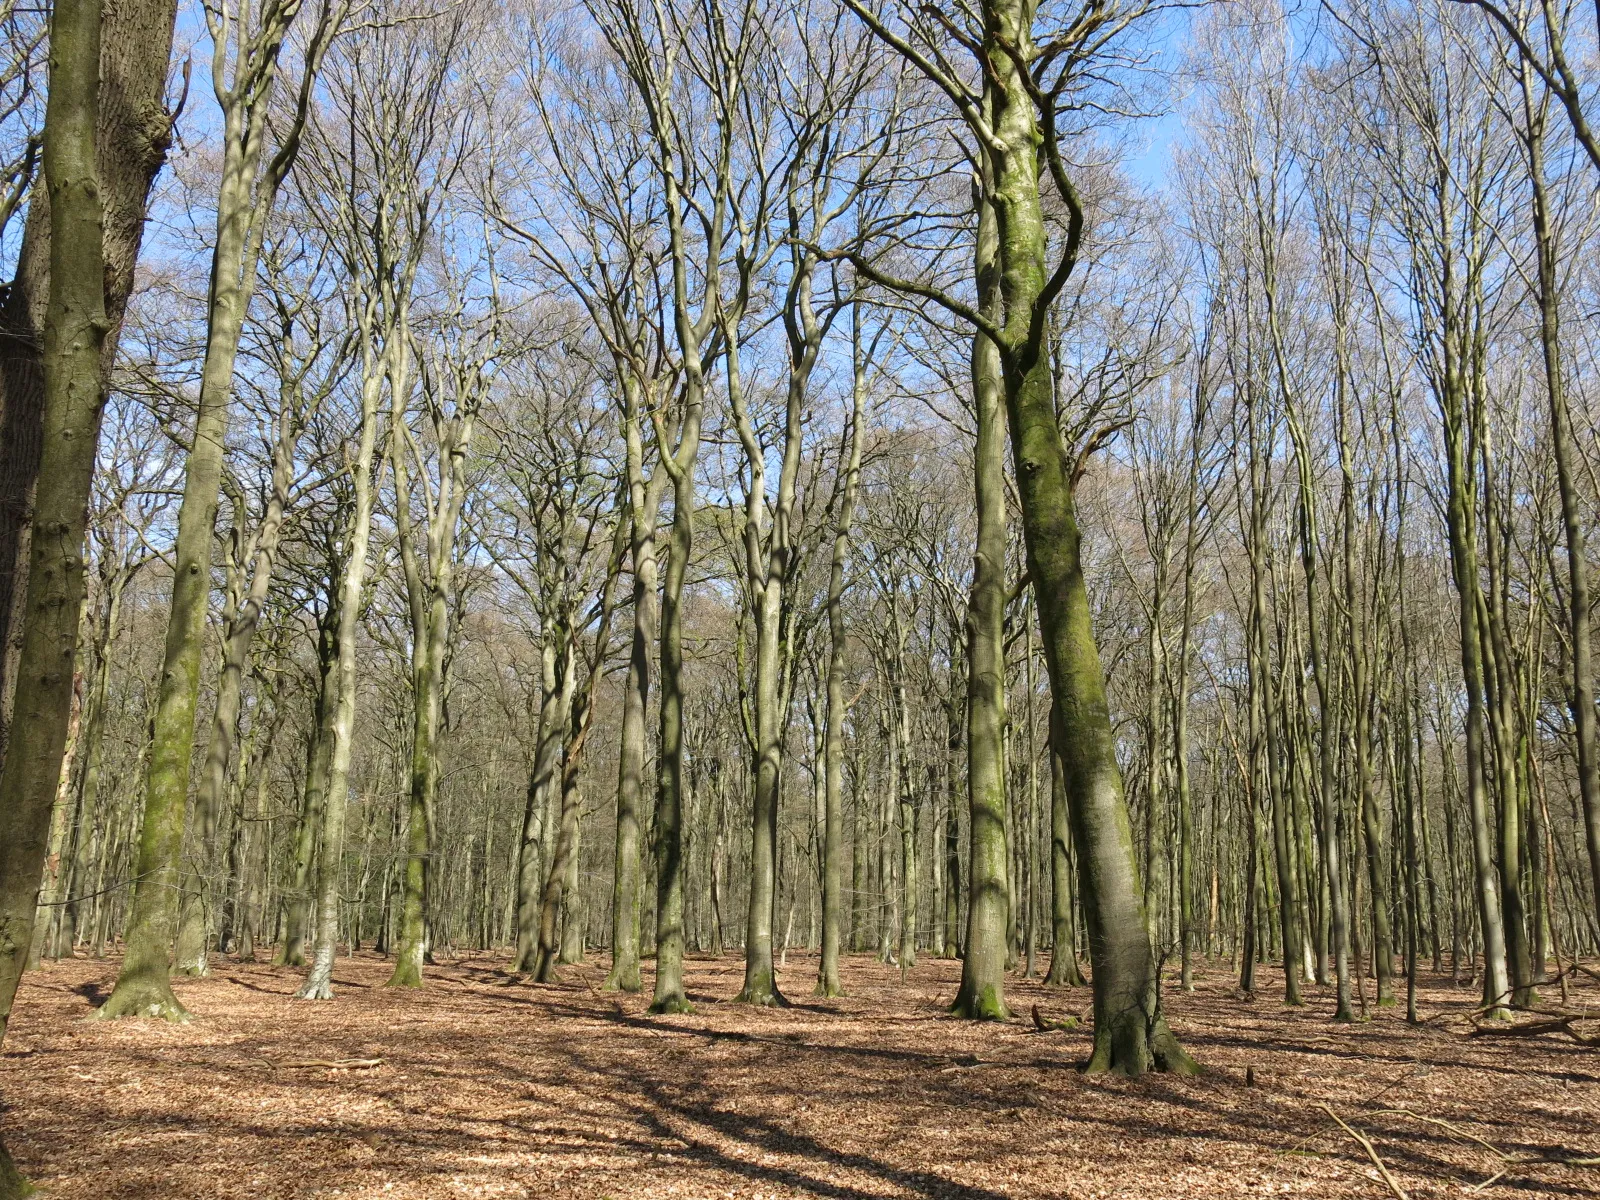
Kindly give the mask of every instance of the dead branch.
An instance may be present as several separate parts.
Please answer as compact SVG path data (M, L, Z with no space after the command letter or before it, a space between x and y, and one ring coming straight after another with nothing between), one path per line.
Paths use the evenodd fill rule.
M1483 1036L1502 1037L1531 1037L1554 1033L1565 1034L1581 1045L1588 1047L1600 1047L1600 1034L1584 1034L1572 1028L1574 1022L1582 1020L1600 1020L1600 1017L1588 1014L1565 1014L1545 1019L1511 1024L1499 1023L1472 1022L1472 1032L1469 1037Z
M1370 1140L1341 1119L1328 1104L1324 1103L1319 1105L1338 1125L1363 1147L1369 1158L1376 1167L1384 1180L1398 1200L1409 1200L1409 1196L1387 1168Z
M349 1070L374 1069L384 1064L384 1058L356 1059L324 1059L278 1060L264 1057L263 1061L273 1068L296 1069L310 1069L315 1068Z
M1078 1028L1081 1024L1081 1018L1072 1014L1064 1019L1053 1019L1045 1017L1036 1003L1032 1008L1032 1019L1035 1026L1039 1031L1068 1031Z

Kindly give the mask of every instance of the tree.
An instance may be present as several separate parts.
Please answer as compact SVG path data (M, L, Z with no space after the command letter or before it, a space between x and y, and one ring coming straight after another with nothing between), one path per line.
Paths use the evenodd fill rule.
M51 806L56 796L71 709L79 610L84 586L81 550L104 396L101 384L101 354L109 328L104 295L105 251L95 136L99 106L102 23L98 0L62 0L52 12L50 80L44 139L44 180L50 195L50 297L44 325L44 446L29 541L28 593L19 668L19 712L0 773L0 996L0 1041L4 1036L32 935ZM0 1194L19 1197L30 1191L0 1144Z
M1062 159L1058 104L1076 82L1075 65L1093 58L1143 13L1142 7L1091 8L1037 40L1032 6L1008 0L984 4L981 37L968 37L980 58L986 86L977 94L917 47L856 4L850 5L887 42L909 58L958 106L985 163L983 198L996 209L998 313L990 315L943 296L944 305L971 322L996 345L1031 576L1052 692L1052 706L1082 864L1082 885L1091 943L1095 1000L1095 1051L1089 1068L1139 1074L1151 1068L1194 1070L1160 1013L1155 959L1147 931L1132 842L1082 568L1074 494L1084 451L1070 455L1057 422L1047 346L1051 307L1076 264L1084 232L1083 206ZM1041 151L1067 214L1067 229L1054 262L1050 263L1037 164ZM885 284L896 284L857 260L857 269Z
M297 156L317 68L346 11L325 2L311 34L297 102L275 150L268 158L269 114L282 44L299 11L299 0L270 3L255 12L255 27L234 19L224 2L207 10L214 45L213 84L224 115L224 152L208 303L206 352L174 547L175 569L160 696L149 757L137 887L126 952L114 991L97 1012L101 1020L136 1015L181 1019L185 1011L169 987L169 953L177 929L177 890L200 681L200 666L211 580L210 565L237 351L253 288L266 224L279 190Z

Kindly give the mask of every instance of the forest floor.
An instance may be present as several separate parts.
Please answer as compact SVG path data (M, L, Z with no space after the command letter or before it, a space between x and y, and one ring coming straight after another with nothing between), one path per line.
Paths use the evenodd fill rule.
M25 979L0 1063L3 1132L14 1157L47 1198L542 1197L612 1198L1129 1197L1545 1195L1600 1194L1600 1169L1551 1162L1600 1155L1600 1051L1554 1036L1508 1039L1462 1036L1475 991L1429 977L1420 992L1425 1025L1412 1029L1393 1008L1351 1027L1331 1024L1331 997L1315 987L1304 1009L1285 1009L1266 971L1255 999L1240 999L1225 963L1201 971L1193 994L1167 991L1171 1025L1208 1070L1197 1078L1083 1076L1087 1032L1039 1032L1026 1017L1033 1004L1055 1019L1087 1010L1090 994L1012 978L1008 996L1022 1020L980 1027L946 1017L959 965L926 959L905 975L862 955L847 961L845 999L813 1001L814 958L792 954L782 975L795 1005L766 1011L727 1002L741 987L740 960L693 957L686 967L694 1014L649 1018L647 996L603 994L604 960L564 968L561 984L532 987L501 974L502 957L468 956L429 970L425 991L385 990L388 964L365 954L338 962L334 1003L292 1001L299 973L219 959L211 978L176 983L192 1024L84 1021L115 978L114 961L52 962ZM1368 1139L1396 1182L1393 1191L1361 1146L1322 1105ZM1568 1002L1600 1009L1600 990L1591 983ZM294 1065L381 1058L377 1067Z

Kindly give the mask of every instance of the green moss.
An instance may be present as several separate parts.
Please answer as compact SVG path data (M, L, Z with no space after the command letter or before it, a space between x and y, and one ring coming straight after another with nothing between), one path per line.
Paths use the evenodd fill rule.
M2 1142L0 1144L0 1200L23 1200L23 1198L36 1195L37 1191L17 1170Z
M130 977L120 980L107 1001L91 1015L93 1020L113 1020L131 1017L161 1019L176 1023L187 1023L194 1018L177 999L165 978Z
M996 986L985 986L969 992L965 987L950 1007L951 1014L968 1020L987 1021L1007 1021L1013 1016L1004 1001L1002 990Z

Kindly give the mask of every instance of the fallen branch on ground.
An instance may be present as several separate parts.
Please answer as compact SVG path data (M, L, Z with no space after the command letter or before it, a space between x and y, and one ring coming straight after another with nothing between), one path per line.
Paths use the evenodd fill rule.
M1600 1020L1600 1016L1588 1014L1563 1014L1545 1019L1518 1023L1502 1023L1472 1022L1472 1032L1466 1036L1530 1037L1553 1033L1565 1034L1581 1045L1589 1047L1600 1047L1600 1034L1584 1034L1572 1028L1573 1022L1587 1020Z
M279 1060L263 1058L270 1067L291 1069L312 1068L337 1069L374 1069L384 1064L384 1058L356 1059L325 1059Z
M1036 1028L1041 1031L1069 1031L1075 1029L1081 1025L1081 1018L1072 1014L1064 1019L1056 1019L1046 1018L1041 1012L1039 1007L1036 1003L1032 1008L1032 1019Z
M1409 1196L1390 1172L1369 1139L1342 1120L1327 1103L1319 1105L1340 1127L1362 1146L1384 1180L1398 1200L1409 1200Z

